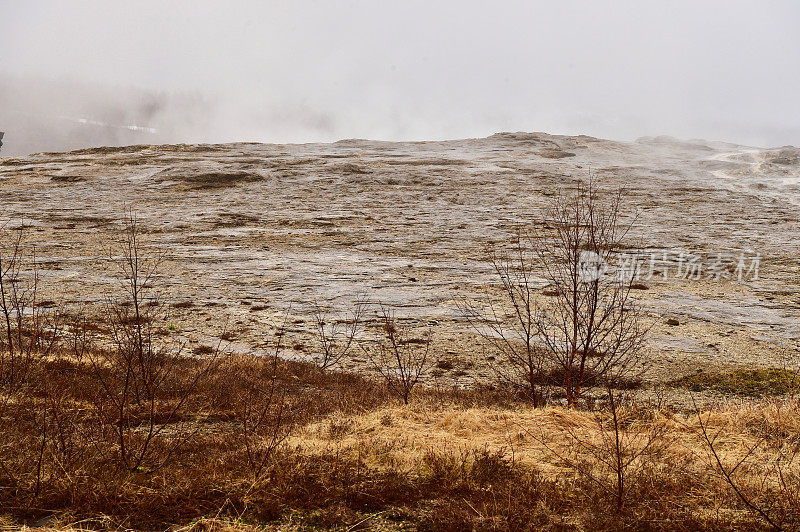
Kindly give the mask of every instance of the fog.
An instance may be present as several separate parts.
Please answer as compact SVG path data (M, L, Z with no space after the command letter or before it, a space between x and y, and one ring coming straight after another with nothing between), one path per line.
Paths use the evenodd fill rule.
M200 1L78 2L0 0L0 130L7 131L2 155L66 149L101 144L252 141L283 142L330 141L345 138L408 140L478 137L501 131L542 131L565 134L585 134L623 140L657 134L731 141L760 147L800 143L800 5L794 2L533 2L415 1L393 2L216 2Z

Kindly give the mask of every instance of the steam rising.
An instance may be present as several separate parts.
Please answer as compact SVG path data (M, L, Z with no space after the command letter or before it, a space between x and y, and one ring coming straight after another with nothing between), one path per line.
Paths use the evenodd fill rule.
M664 133L686 138L699 137L757 145L800 144L800 32L800 7L790 2L663 2L417 2L241 2L223 9L215 1L177 2L161 0L132 3L36 1L3 5L0 29L0 130L6 131L4 155L105 144L252 141L285 142L328 141L352 137L394 140L421 140L483 136L506 130L544 131L625 139Z

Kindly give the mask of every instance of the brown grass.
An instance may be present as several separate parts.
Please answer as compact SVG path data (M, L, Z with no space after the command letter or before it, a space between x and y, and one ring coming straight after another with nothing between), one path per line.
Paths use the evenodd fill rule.
M382 380L279 358L289 317L272 340L273 356L232 355L204 345L187 354L180 346L162 345L163 308L146 305L155 264L140 256L132 219L121 262L129 297L111 302L96 326L80 315L61 316L56 310L37 310L36 279L18 282L20 245L1 269L0 286L18 287L1 304L7 319L0 340L0 529L43 524L54 529L302 530L315 529L528 530L532 529L735 530L765 528L800 529L800 405L794 397L734 401L698 412L677 413L657 405L623 400L622 391L609 392L607 403L534 408L528 398L503 387L464 390L413 386L426 365L429 337L401 336L389 314L382 324L385 338ZM412 383L404 395L386 371L391 364Z
M218 372L199 385L180 419L173 419L169 396L159 406L168 422L192 429L163 432L170 436L154 442L154 459L133 471L119 466L113 443L97 425L99 420L91 405L98 385L88 365L67 355L54 355L35 364L23 393L5 393L0 412L0 505L9 523L51 522L56 527L80 522L80 527L158 529L173 525L199 529L246 529L249 522L295 530L306 527L394 526L400 524L427 529L621 528L716 529L729 530L760 526L761 522L746 508L716 472L699 432L698 415L632 406L629 427L662 427L670 439L667 452L640 465L648 474L630 488L629 502L620 513L605 492L562 459L576 434L586 442L598 442L597 412L559 407L533 408L505 393L422 389L408 406L392 396L381 383L353 374L320 371L311 364L277 361L276 378L292 431L257 479L251 474L237 427L239 397L245 388L262 383L271 373L265 361L242 355L228 357ZM710 431L724 430L715 445L726 463L736 464L754 443L766 441L747 462L747 472L738 480L764 504L776 503L777 492L759 484L769 477L774 449L799 445L800 417L795 403L773 401L730 404L701 413ZM596 474L603 474L597 463L585 463ZM188 357L182 362L190 367L201 362ZM183 438L176 449L169 437Z

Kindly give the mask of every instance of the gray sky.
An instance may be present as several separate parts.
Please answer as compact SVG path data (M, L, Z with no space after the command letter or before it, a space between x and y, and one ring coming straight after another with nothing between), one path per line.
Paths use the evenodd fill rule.
M4 114L75 115L75 98L91 100L79 112L91 115L97 103L130 107L127 99L109 95L136 87L160 97L159 114L132 117L171 127L172 141L324 141L342 138L430 139L484 136L499 131L542 131L625 139L658 134L726 140L758 145L800 144L800 2L767 1L556 2L394 1L256 1L251 2L167 1L0 1L0 75L13 76L17 94L0 102L0 130ZM21 96L25 84L55 87L41 100ZM175 98L202 98L203 105L176 105ZM72 93L70 113L58 107ZM83 87L74 94L60 84Z

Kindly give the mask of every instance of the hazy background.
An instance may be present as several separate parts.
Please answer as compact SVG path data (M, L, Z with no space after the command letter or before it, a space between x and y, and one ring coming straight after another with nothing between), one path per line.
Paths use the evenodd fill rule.
M485 136L498 131L542 131L625 139L658 134L732 141L761 146L800 144L800 3L769 1L556 2L392 1L181 2L169 1L0 1L0 130L6 131L4 155L93 145L162 142L222 142L238 140L281 142L329 141L342 138L433 139Z

